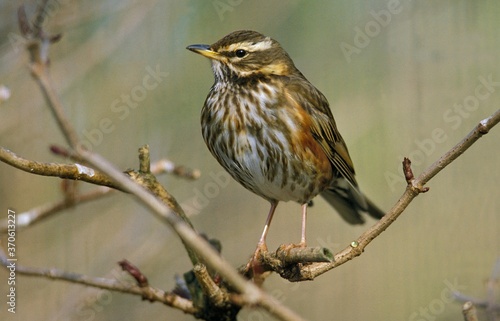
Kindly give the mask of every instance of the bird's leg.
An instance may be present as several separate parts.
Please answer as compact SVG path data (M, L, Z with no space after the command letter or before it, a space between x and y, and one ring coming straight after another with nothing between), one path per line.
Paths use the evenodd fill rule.
M271 207L267 217L264 229L257 245L257 248L254 254L254 259L260 252L264 251L267 251L266 238L275 210L278 204L278 202L271 202Z
M260 260L260 256L262 252L267 252L266 237L276 208L279 202L271 202L271 207L268 214L264 228L264 229L257 245L257 247L251 259L245 268L246 272L251 271L255 281L259 280L259 276L265 271L262 267L259 262Z
M299 244L300 247L306 247L306 227L307 209L308 203L304 203L303 205L302 203L302 221L301 236L301 240Z

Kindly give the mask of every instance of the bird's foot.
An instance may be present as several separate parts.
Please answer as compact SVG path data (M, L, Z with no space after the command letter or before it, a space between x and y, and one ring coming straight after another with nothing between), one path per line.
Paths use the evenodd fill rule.
M252 257L245 267L244 271L244 275L246 275L254 281L257 285L261 285L265 279L265 275L267 271L262 264L262 260L261 258L263 253L267 253L268 251L267 247L265 243L259 243Z

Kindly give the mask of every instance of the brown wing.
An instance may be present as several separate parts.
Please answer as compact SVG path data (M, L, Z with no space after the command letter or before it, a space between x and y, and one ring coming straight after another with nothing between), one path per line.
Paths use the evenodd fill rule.
M331 187L321 194L331 205L335 207L341 216L347 221L352 224L362 224L364 220L357 210L368 211L370 215L379 218L383 213L375 208L374 210L367 202L366 199L359 189L355 177L354 167L345 143L337 128L327 100L323 94L307 81L300 79L290 81L288 91L290 98L297 105L301 106L311 116L311 124L309 129L329 159L333 169L337 178L332 183Z
M301 81L299 82L292 81L288 91L290 98L303 108L311 116L312 122L310 129L313 135L328 157L334 168L340 175L348 180L353 186L357 186L353 164L348 152L346 145L337 128L327 100L321 92L308 82Z

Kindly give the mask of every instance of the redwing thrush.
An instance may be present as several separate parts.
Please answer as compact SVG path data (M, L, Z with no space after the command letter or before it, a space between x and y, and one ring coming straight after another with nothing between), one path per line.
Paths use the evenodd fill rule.
M270 202L271 206L256 253L266 249L265 240L274 212L279 201L296 201L302 205L302 229L301 246L306 244L305 229L307 205L318 194L324 197L346 221L352 224L360 224L365 221L359 212L366 212L375 218L380 218L385 214L361 193L356 182L354 168L345 143L339 132L325 96L309 82L296 67L287 53L278 42L255 31L242 30L233 32L211 45L191 45L186 48L210 59L215 79L202 109L201 118L203 138L212 154L231 176L246 188Z

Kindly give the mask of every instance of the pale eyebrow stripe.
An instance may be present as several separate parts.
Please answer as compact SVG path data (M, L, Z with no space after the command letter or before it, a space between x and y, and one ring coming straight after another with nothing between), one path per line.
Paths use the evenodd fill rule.
M250 42L245 42L233 44L229 45L226 49L228 51L233 51L237 49L243 49L251 52L258 51L263 51L271 48L273 43L271 39L268 37L261 41L256 43Z

